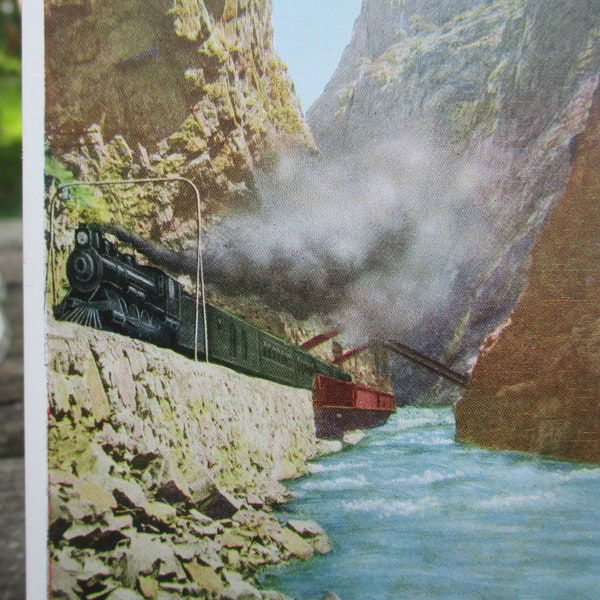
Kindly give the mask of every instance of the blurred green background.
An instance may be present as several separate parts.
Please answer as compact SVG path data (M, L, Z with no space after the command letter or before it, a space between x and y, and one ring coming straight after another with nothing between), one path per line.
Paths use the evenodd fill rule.
M21 110L21 91L20 14L17 0L0 0L0 218L21 216L21 137L22 133Z

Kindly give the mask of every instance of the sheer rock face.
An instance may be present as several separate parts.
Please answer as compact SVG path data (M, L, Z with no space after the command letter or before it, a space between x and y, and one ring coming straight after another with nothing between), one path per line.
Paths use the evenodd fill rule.
M440 135L448 135L457 143L489 138L524 149L552 127L568 107L582 82L598 68L597 42L599 21L594 1L583 1L574 8L557 1L519 0L500 2L489 0L465 0L451 2L424 0L402 0L394 2L367 0L355 24L352 41L345 51L339 67L323 94L309 110L309 121L322 151L332 153L354 149L368 141L374 142L402 132L413 124L438 126Z
M484 337L507 318L522 288L525 271L532 244L550 210L564 190L578 136L584 127L600 69L599 35L600 17L595 1L585 0L571 6L557 0L515 0L500 2L489 0L434 1L428 0L366 0L340 64L324 93L308 111L309 122L323 156L333 158L407 137L407 133L450 150L458 159L473 161L481 186L477 199L465 198L464 214L479 213L489 229L487 252L477 270L463 262L454 265L458 274L450 290L452 309L442 314L426 314L405 341L467 372ZM421 394L434 380L410 366L398 365L397 392L406 403L419 396L427 403L452 400L457 395L442 386L425 396ZM437 198L431 197L430 214L435 214Z
M50 152L84 178L151 176L176 173L190 178L198 185L207 208L215 210L253 200L251 167L265 160L278 145L287 144L313 149L313 140L305 125L295 94L284 65L273 50L270 0L208 0L204 1L136 0L114 4L62 0L46 1L46 127ZM119 140L110 161L106 159L112 139Z
M597 90L592 115L578 145L578 153L564 194L547 222L534 247L526 288L508 323L486 339L482 347L468 388L455 407L458 439L494 448L519 450L574 460L600 462L600 245L597 240L600 228L600 94Z

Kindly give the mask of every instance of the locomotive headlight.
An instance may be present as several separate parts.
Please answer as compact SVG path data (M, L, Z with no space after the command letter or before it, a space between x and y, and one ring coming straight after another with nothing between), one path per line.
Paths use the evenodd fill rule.
M87 232L87 231L82 230L77 232L76 237L76 241L78 245L83 246L89 243L89 236Z

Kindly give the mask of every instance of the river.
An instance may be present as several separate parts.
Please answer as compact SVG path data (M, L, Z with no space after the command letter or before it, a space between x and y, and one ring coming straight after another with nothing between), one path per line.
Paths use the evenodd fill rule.
M486 451L454 442L454 419L450 409L401 408L384 426L370 431L360 445L312 463L311 473L289 485L299 497L284 507L280 519L314 519L326 529L334 550L329 554L279 567L263 574L262 584L301 600L321 600L328 590L345 600L391 599L600 599L600 467L548 459L518 453Z

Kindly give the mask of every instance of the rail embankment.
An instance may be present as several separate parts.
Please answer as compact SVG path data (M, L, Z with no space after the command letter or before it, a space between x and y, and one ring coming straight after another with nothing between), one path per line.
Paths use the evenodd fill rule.
M290 497L281 481L304 474L306 462L317 450L311 392L248 377L216 365L192 361L167 350L127 338L71 324L51 321L48 328L50 517L51 586L59 598L95 593L115 598L128 587L133 597L183 597L282 597L275 592L259 592L253 587L252 576L262 567L293 558L304 558L330 550L326 535L315 523L299 522L279 523L270 507Z

